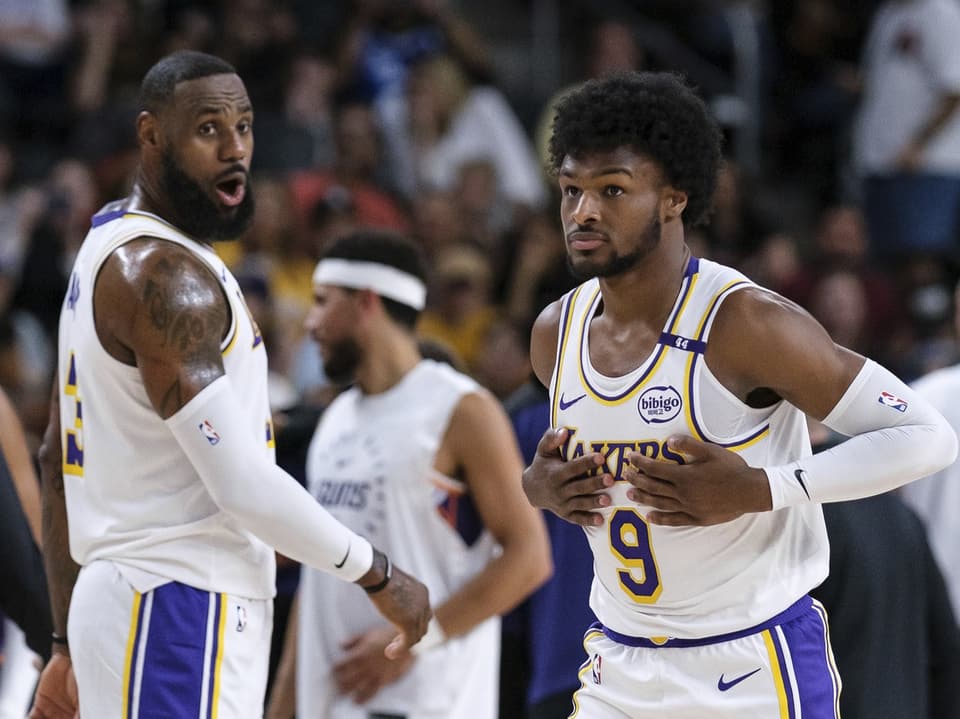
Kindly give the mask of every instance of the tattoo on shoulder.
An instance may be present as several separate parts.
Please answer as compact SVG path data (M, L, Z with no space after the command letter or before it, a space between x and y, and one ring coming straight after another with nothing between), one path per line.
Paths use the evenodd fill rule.
M144 284L142 297L153 327L162 333L164 346L177 353L188 357L209 347L211 338L216 338L217 345L226 325L227 315L225 302L216 301L220 290L209 285L196 284L192 287L183 281L186 272L195 272L184 259L164 257L153 263Z
M164 416L172 415L179 409L190 394L188 384L204 384L203 379L220 371L220 341L229 321L229 309L222 290L214 277L189 257L169 253L150 262L143 276L141 297L148 325L159 341L159 350L171 361L179 367L179 372L166 377L168 384L160 392L159 409Z

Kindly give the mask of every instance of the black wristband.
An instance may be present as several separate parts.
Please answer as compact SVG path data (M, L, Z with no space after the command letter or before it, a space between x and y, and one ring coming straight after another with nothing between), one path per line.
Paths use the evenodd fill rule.
M54 644L58 644L63 646L69 648L68 637L59 635L54 632L51 635L51 640Z
M385 560L384 578L376 584L368 587L363 587L368 594L374 594L379 592L384 589L392 578L392 564L388 555L383 555Z

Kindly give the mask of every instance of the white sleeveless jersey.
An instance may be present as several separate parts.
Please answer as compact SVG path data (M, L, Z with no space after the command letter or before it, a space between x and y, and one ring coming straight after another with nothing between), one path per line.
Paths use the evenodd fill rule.
M703 361L712 323L723 300L733 292L754 285L738 272L713 262L692 258L655 351L632 371L622 377L605 377L590 365L588 329L602 299L596 278L581 285L563 297L557 359L550 390L552 425L570 428L570 439L562 451L567 459L595 450L607 458L599 469L619 478L630 451L637 450L662 461L683 462L664 445L672 434L684 434L734 450L751 466L778 465L811 454L804 413L784 401L763 409L749 408L719 383ZM709 527L662 527L645 522L646 507L627 499L628 482L618 479L609 491L613 502L603 510L604 525L585 529L596 562L589 603L599 620L615 632L638 637L699 638L737 631L759 624L785 609L824 579L828 571L828 542L819 504L746 515L733 521Z
M267 362L261 336L246 307L237 282L210 248L187 237L160 218L147 213L127 211L115 202L93 218L92 226L76 258L61 313L59 331L59 385L63 467L72 557L83 566L101 558L113 561L136 590L143 592L172 579L200 589L251 598L271 598L275 590L274 552L217 507L186 455L147 397L138 368L117 361L101 346L94 323L93 284L104 261L120 246L138 237L152 237L182 245L202 260L220 280L231 310L231 328L222 346L224 369L239 392L252 443L274 462L274 440L267 394Z
M339 395L325 412L307 453L308 490L332 515L388 554L394 564L421 580L428 588L432 606L438 606L484 567L493 555L494 541L480 523L464 484L435 472L434 461L455 407L464 395L478 390L477 383L443 364L424 359L395 386L382 394L366 395L354 387ZM417 657L411 671L383 689L363 708L335 692L331 668L343 655L343 643L352 636L384 623L361 588L304 566L301 574L298 649L298 716L307 719L366 719L370 711L413 718L496 719L498 691L499 619L491 618L471 631Z

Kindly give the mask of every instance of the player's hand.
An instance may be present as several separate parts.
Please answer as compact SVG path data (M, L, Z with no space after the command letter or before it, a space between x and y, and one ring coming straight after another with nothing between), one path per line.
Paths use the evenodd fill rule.
M655 508L645 516L653 524L672 526L705 526L731 521L746 513L771 510L772 502L767 478L763 470L749 467L739 455L716 445L684 436L675 436L668 439L669 450L684 455L685 463L681 465L649 458L637 451L628 454L629 465L624 468L622 477L634 486L626 493L630 500Z
M77 687L69 655L55 651L41 673L35 693L33 706L27 719L79 719L78 696Z
M388 659L395 659L403 656L425 633L432 613L429 602L428 590L423 584L393 565L392 577L383 590L369 596L380 613L396 627L399 631L385 647L384 654Z
M566 521L583 526L596 526L602 524L603 516L595 510L610 505L610 497L602 491L614 485L612 474L602 473L590 477L587 473L596 470L604 461L602 453L591 453L566 461L561 457L560 448L567 439L569 430L549 428L538 443L536 454L532 462L523 472L522 485L528 499L533 506L549 510Z
M342 644L346 654L333 666L333 675L338 690L341 694L350 695L357 704L363 704L370 700L381 688L395 681L405 674L413 664L414 658L410 651L405 651L395 659L386 658L385 649L395 637L396 631L392 626L379 626L352 637Z

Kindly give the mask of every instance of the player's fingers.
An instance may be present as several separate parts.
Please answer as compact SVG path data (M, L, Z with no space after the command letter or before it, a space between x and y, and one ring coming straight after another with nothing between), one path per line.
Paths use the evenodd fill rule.
M585 496L600 497L606 497L606 494L596 494L613 486L614 482L612 475L605 473L597 476L580 477L570 480L561 487L560 492L561 497L568 501L571 499ZM596 504L593 506L606 506L606 504Z
M597 512L579 511L574 511L560 516L568 522L585 527L593 527L602 525L603 521L603 516Z
M708 457L713 448L710 444L685 435L671 435L667 441L667 446L669 450L684 455L687 462L702 460Z
M590 495L579 495L568 499L561 504L561 510L567 515L577 512L583 512L592 513L599 509L610 506L612 500L608 495L602 494L594 494Z
M667 481L671 481L680 466L670 462L666 462L649 458L641 452L634 451L627 454L628 466L623 469L622 475L626 478L626 474L628 470L639 472L646 475Z
M355 703L363 705L368 702L376 693L381 685L373 678L369 678L357 686L352 693L354 698Z
M653 511L646 514L646 520L654 525L678 527L685 526L700 526L702 523L694 517L684 512L674 511Z
M339 691L343 693L348 693L355 689L362 680L365 674L351 661L341 661L333 667L332 675Z
M677 512L681 510L682 506L681 502L674 498L650 493L634 488L627 491L627 496L630 500L642 505L669 512Z
M50 702L36 702L33 707L27 719L70 719L73 715L73 711L64 707L58 706Z
M343 650L349 650L356 646L364 635L358 634L352 636L346 640L340 645Z
M646 493L674 497L678 494L676 485L669 481L649 474L644 471L633 468L624 468L621 477L634 487Z
M560 476L567 479L578 478L582 476L595 471L597 467L603 464L604 459L602 454L596 453L591 453L567 461L559 465L554 471Z
M405 632L401 632L384 648L384 653L387 658L392 660L400 657L410 648L411 644Z
M553 456L566 440L568 432L566 428L548 428L544 433L538 443L536 451L538 455L549 457Z

